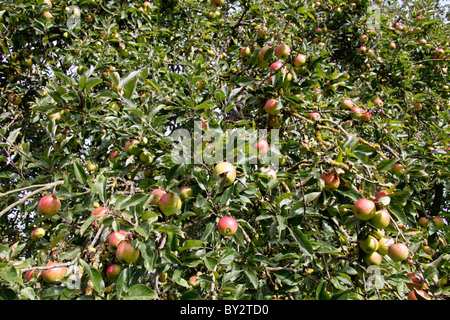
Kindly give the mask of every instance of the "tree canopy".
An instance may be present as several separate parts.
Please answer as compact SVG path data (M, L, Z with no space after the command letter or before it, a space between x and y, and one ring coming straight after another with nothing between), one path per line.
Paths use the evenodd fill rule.
M434 0L404 1L334 0L330 1L178 0L145 2L122 0L32 0L0 1L0 105L0 295L1 299L184 300L364 300L449 299L448 281L450 269L448 192L450 171L449 118L450 99L448 7Z

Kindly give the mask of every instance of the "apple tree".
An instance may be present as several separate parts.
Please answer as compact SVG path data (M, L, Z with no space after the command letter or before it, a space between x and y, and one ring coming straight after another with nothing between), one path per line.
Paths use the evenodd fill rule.
M450 79L448 71L450 56L448 7L436 0L394 2L362 0L301 1L209 0L132 1L124 0L24 0L0 2L0 100L2 111L0 119L0 296L4 299L145 299L320 300L333 299L364 300L449 299L449 202L450 151L449 138Z

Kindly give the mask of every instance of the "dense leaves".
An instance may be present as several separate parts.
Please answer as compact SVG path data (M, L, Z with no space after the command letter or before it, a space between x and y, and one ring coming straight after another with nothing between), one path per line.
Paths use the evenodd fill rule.
M0 298L9 299L407 299L411 291L411 272L421 279L415 290L424 289L431 299L448 299L449 251L448 199L450 78L448 74L449 53L447 8L434 1L410 1L401 6L385 1L277 1L229 0L220 8L211 1L180 0L147 2L90 0L82 1L31 1L0 2L1 86L0 149ZM383 261L373 264L359 244L370 234L408 245L408 259L399 261L378 249ZM386 208L391 218L388 228L377 230L371 221L358 219L353 212L355 202L362 198L373 200L377 210ZM125 260L108 244L111 233L126 230L123 241L139 252L137 259ZM53 193L62 203L57 214L47 219L38 209L39 199ZM236 179L230 184L213 172L215 165L226 159L237 168ZM165 209L154 202L156 188L181 197L181 205ZM216 225L223 216L232 216L240 225L233 236L221 236ZM66 274L54 283L43 281L41 272L56 270L67 266ZM254 145L262 138L268 141L270 150L256 152ZM285 43L291 52L282 58L276 48ZM269 98L277 101L269 115L265 106ZM41 226L46 233L32 239L31 232ZM116 264L117 275L107 273L108 266ZM276 60L282 63L278 71L270 67ZM338 184L329 187L326 175ZM181 192L188 185L193 192ZM60 263L49 268L48 261ZM300 53L306 60L295 60ZM400 163L405 172L396 170Z

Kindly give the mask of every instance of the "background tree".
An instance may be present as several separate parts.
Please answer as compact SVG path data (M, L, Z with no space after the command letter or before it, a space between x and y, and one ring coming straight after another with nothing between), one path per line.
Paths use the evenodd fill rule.
M1 1L0 5L1 74L0 181L0 296L5 299L440 299L448 298L449 251L448 216L449 138L448 8L433 0L411 1L400 4L387 1L257 1L249 0L203 1L183 0L145 2L92 0L84 1ZM252 159L253 144L233 146L241 129L267 130L267 142L258 145L260 159ZM210 160L220 153L220 141L242 158L223 170ZM175 134L187 129L193 153L187 153ZM279 156L277 167L263 161L265 154ZM201 145L204 158L197 158L194 147ZM188 161L179 164L173 155L180 154Z

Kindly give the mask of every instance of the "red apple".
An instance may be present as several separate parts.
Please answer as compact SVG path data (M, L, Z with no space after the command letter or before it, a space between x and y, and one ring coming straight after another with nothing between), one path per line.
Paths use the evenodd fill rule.
M44 237L46 232L45 231L43 228L37 228L32 231L30 235L32 241L38 241L43 237Z
M258 154L267 154L269 152L270 146L269 148L269 144L265 139L261 140L253 147L257 149Z
M325 187L323 188L327 191L331 191L330 192L335 190L339 187L340 183L340 179L338 175L336 173L332 172L332 173L322 175L322 179L323 179L325 183Z
M362 115L363 111L360 107L358 107L355 106L350 109L350 114L352 118L356 120L361 118L361 113Z
M106 278L110 281L115 281L119 276L122 271L122 266L117 264L113 264L109 265L106 271Z
M267 113L271 115L274 115L278 114L281 110L279 107L279 102L277 99L271 98L273 99L269 99L265 104L264 108Z
M362 46L357 50L362 53L366 53L367 51L367 47L366 46Z
M411 272L406 275L411 279L411 282L407 282L406 284L407 286L410 290L414 290L414 288L419 289L421 289L422 285L424 281L418 278L414 272Z
M386 209L382 209L377 211L376 211L374 215L370 220L370 222L375 228L380 229L385 229L389 226L391 218L390 214L389 213Z
M395 42L391 42L389 45L389 46L391 49L395 49L396 47L396 43Z
M383 190L381 191L375 196L375 200L381 199L380 198L388 195L390 193L387 190Z
M361 115L361 120L365 122L366 122L370 121L371 115L371 113L367 112L363 112Z
M66 273L67 269L67 267L53 267L55 268L50 268L42 271L42 277L44 281L50 284L54 284L58 283L61 279L63 279ZM61 264L57 262L48 262L46 265L47 267Z
M125 239L128 234L128 232L123 230L118 230L120 231L113 231L110 236L108 242L109 249L113 252L116 252L118 245Z
M158 205L161 197L166 193L163 189L156 189L152 191L150 195L153 196L155 196L151 202L154 205Z
M403 261L407 259L409 254L409 250L406 244L402 243L396 243L389 246L388 253L387 253L390 258L394 261L399 262Z
M249 57L251 54L251 49L248 47L244 47L246 48L241 48L239 52L240 56L243 57Z
M31 281L34 277L35 274L37 278L38 277L40 276L40 272L37 270L29 270L25 272L24 279L26 282Z
M194 275L189 278L189 283L192 287L196 287L200 284L200 280L198 279L196 275Z
M119 245L116 250L116 257L118 261L124 264L128 264L129 265L137 261L138 257L139 259L140 252L139 250L134 248L132 244L129 242L122 241Z
M443 219L437 216L433 216L432 219L435 222L437 230L438 229L442 229L444 225L444 221L442 220Z
M97 219L102 219L100 218L106 217L109 211L109 208L105 207L98 207L92 211L91 216L97 216Z
M345 110L350 110L354 105L353 106L353 101L350 99L343 99L341 102L341 107Z
M293 63L295 67L300 67L305 65L307 61L307 56L302 54L299 54L294 58Z
M173 213L177 210L180 210L182 206L182 199L172 192L168 192L168 193L163 194L160 199L158 204L161 211L166 214Z
M364 260L367 264L372 265L380 265L382 261L382 255L381 255L377 252L373 252L368 254L364 257Z
M225 182L224 186L228 186L234 183L237 174L235 166L229 162L225 161L221 162L216 165L213 171L213 176L216 176L220 178L223 175L225 175Z
M426 217L421 217L420 219L419 217L418 223L421 227L426 228L429 226L429 219Z
M419 296L420 294L421 300L430 300L430 296L423 290L411 290L408 295L407 298L409 300L418 300L416 293L416 291Z
M277 46L275 50L275 55L278 59L285 60L289 57L291 50L289 46L285 44L281 44Z
M353 212L356 217L361 220L370 220L374 215L376 211L376 207L374 202L366 198L362 198L355 202L353 209Z
M111 152L109 158L110 160L114 160L114 159L118 154L119 152L116 150L115 150Z
M359 41L362 43L367 43L369 39L369 38L366 34L362 34L359 38Z
M53 215L57 214L60 209L61 205L61 203L59 199L54 195L47 195L43 197L39 200L38 207L38 212L42 214L43 214L44 218L48 219L52 217Z
M190 186L183 186L180 190L180 196L182 200L184 200L188 198L193 196L194 192L192 187Z
M415 102L414 105L414 109L415 111L419 111L422 110L423 106L422 103L418 102Z
M394 174L394 175L398 176L398 177L403 175L405 172L405 167L401 164L400 163L396 163L393 167L392 169Z
M308 114L308 118L311 120L316 121L314 122L319 122L321 119L321 117L319 113L315 112L312 112Z
M275 61L277 62L273 62L270 66L269 69L271 73L275 73L274 72L281 69L283 65L284 64L280 61Z
M238 224L236 220L232 217L228 216L225 216L220 219L218 223L218 230L221 235L226 236L230 236L236 233L236 232L238 228Z

